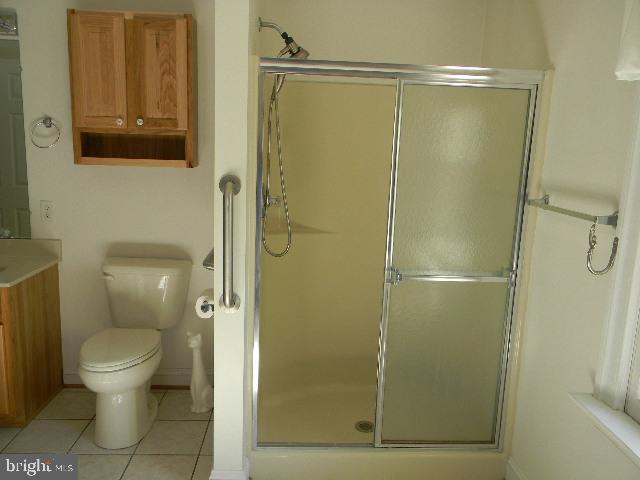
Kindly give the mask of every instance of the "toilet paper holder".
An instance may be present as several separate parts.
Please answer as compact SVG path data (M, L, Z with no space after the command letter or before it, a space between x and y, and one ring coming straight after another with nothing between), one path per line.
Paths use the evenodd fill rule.
M206 270L214 271L214 249L212 249L203 261L202 265ZM209 312L214 312L215 308L213 303L209 303L208 301L204 301L200 306L200 309L204 315Z
M202 313L214 312L215 310L214 304L206 301L204 301L200 307Z
M196 298L195 305L194 309L198 317L204 319L211 319L214 315L215 307L214 292L212 287L201 292L199 296Z
M212 250L208 254L203 261L202 266L206 269L211 271L215 271L214 264L214 249L210 249Z

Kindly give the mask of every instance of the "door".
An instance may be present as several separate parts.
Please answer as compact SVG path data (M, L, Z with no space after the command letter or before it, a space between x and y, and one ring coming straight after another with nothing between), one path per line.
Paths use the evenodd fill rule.
M70 48L72 72L72 84L76 126L82 127L123 128L127 127L125 51L125 43L124 14L114 13L71 12L69 20L70 36Z
M132 127L143 129L148 128L154 129L163 128L187 130L188 107L187 20L184 16L177 18L136 15L133 20L131 38L129 43L130 63L129 77L131 84L129 91L129 112Z
M14 40L0 40L2 44L0 51L0 145L4 146L0 154L0 223L2 230L1 236L8 236L29 238L31 234L30 229L30 216L27 175L22 97L21 72L18 42Z
M432 444L495 444L504 375L522 204L529 111L530 90L521 89L429 85L401 82L399 126L396 140L394 200L387 251L387 281L385 287L382 381L380 386L376 438L377 445Z

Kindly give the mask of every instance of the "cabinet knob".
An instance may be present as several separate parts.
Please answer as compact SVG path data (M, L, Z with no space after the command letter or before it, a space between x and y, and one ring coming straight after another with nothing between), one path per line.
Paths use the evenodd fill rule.
M115 122L117 126L123 126L124 122L123 118L121 117L117 117L116 122Z
M140 126L144 125L144 119L141 117L137 117L136 122L137 125Z

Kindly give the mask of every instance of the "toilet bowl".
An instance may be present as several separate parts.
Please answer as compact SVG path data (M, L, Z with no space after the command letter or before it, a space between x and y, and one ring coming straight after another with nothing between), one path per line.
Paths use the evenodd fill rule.
M162 357L161 330L175 325L182 316L188 287L191 265L189 261L161 259L107 258L103 266L103 274L107 287L110 309L115 328L108 328L97 333L84 342L80 352L78 373L86 387L97 394L94 442L100 447L108 449L120 449L136 444L149 430L157 412L157 400L150 393L151 378L158 368Z
M150 379L159 366L162 355L160 333L156 330L113 328L100 332L92 337L83 344L80 355L79 375L86 387L97 393L96 408L96 420L94 441L98 446L108 449L118 449L136 444L148 431L157 413L157 402L154 396L149 394Z

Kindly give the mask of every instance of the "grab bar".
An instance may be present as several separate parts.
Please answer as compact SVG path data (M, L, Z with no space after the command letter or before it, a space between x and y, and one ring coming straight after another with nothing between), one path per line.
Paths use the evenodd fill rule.
M219 187L223 195L223 292L220 301L221 307L231 310L237 310L240 305L240 298L234 293L233 286L233 196L239 193L241 185L239 178L232 175L224 175L219 182Z

